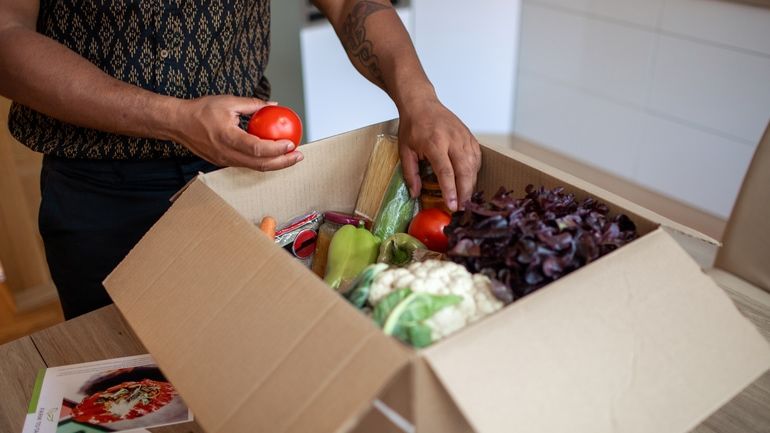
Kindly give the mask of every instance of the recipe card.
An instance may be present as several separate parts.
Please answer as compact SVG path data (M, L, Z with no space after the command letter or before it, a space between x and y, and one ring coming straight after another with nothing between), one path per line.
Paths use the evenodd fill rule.
M192 415L173 386L159 369L150 354L43 369L38 374L22 433L87 433L129 431L146 432L145 428L149 428L192 421Z

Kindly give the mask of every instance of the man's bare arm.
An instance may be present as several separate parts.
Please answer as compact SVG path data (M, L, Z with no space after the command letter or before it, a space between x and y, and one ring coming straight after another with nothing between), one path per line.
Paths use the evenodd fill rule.
M38 0L0 0L0 94L40 112L68 123L114 133L175 141L181 143L200 156L216 164L243 166L264 170L281 168L295 163L299 154L285 155L290 143L283 141L263 141L247 134L238 127L238 114L251 114L266 103L257 99L228 96L200 98L196 100L184 100L157 94L111 77L86 59L56 41L35 31L39 5Z
M0 4L0 78L0 93L22 104L53 117L72 124L123 134L171 140L169 125L162 121L174 114L174 98L160 96L110 77L90 62L59 43L36 32L35 27L39 6L37 1L2 0Z
M328 17L336 31L352 63L364 76L387 92L398 106L408 104L411 98L435 97L435 93L419 61L410 37L393 7L387 1L331 0L318 0L314 1Z
M401 160L412 195L418 195L421 186L417 160L427 158L438 176L442 191L449 208L454 209L470 198L480 164L480 152L478 143L462 122L439 102L434 89L420 63L410 38L398 15L389 2L380 0L315 0L314 2L329 19L340 39L352 63L361 74L387 92L398 108L401 120L399 133Z

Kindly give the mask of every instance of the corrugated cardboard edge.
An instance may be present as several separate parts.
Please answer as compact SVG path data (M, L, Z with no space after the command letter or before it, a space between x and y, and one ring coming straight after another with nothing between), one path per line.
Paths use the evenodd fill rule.
M741 279L733 274L717 268L712 268L705 271L709 276L733 298L737 308L747 317L755 323L759 323L770 324L770 293L746 281ZM769 342L770 340L770 327L758 325L759 330Z
M269 214L280 222L285 221L309 210L352 212L360 192L364 171L378 136L384 134L389 134L397 128L397 121L388 121L358 129L341 135L306 144L300 147L305 157L302 162L283 170L262 173L240 168L227 168L199 176L204 182L240 213L257 222ZM292 191L291 197L284 194L277 198L281 191Z
M181 194L189 188L193 183L197 181L201 181L205 183L205 176L204 178L205 173L199 172L196 176L189 180L182 188L172 195L172 197L168 200L172 203L176 201Z
M595 185L569 173L549 165L515 150L497 145L483 145L484 147L516 160L533 168L581 189L602 200L616 205L656 223L670 228L686 235L714 245L720 245L719 241L698 231L665 217L609 191Z
M770 124L756 150L726 228L722 247L718 253L715 266L730 272L764 290L770 291Z
M740 314L722 289L716 286L662 228L602 258L590 268L582 268L564 278L424 351L425 358L473 427L480 432L536 431L541 432L687 432L770 368L770 347L752 324ZM676 397L678 406L661 405ZM578 341L593 347L576 346Z

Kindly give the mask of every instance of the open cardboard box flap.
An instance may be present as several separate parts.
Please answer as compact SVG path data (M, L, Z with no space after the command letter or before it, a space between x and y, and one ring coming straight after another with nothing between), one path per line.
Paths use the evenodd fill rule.
M364 410L389 378L409 360L410 352L385 334L300 265L285 254L205 185L196 181L189 188L105 283L121 312L196 415L196 419L209 433L259 431L283 432L334 431L354 413Z
M724 236L724 243L718 254L715 267L722 269L770 293L770 125L769 125L755 153L737 199Z
M583 268L533 294L453 337L451 341L428 348L424 354L434 371L475 429L481 432L535 431L540 432L687 432L764 372L770 364L770 350L753 325L740 315L722 289L718 288L666 232L660 229L592 264L593 269Z
M635 219L644 237L422 352L414 352L384 334L355 309L265 237L252 225L268 212L281 221L308 209L352 210L376 135L395 132L398 123L391 121L303 146L304 163L278 173L259 173L231 168L200 176L181 196L104 283L113 300L208 432L329 432L347 429L392 378L407 365L424 365L423 356L469 422L480 431L511 431L512 426L525 426L527 431L609 431L685 431L729 399L770 365L767 344L725 296L658 224L669 225L700 238L705 237L587 183L522 156L520 162L499 151L484 147L484 165L478 186L491 193L501 185L514 185L518 192L527 182L553 187L564 183L579 196L593 195Z
M688 431L767 370L770 363L768 345L752 324L742 317L722 289L709 277L665 230L659 228L627 246L525 298L480 323L423 352L429 364L475 430L483 432L532 431L545 432ZM522 185L522 175L526 181L551 187L564 183L623 208L636 221L646 219L714 244L715 240L657 215L626 200L511 151L484 149L484 171L479 178L479 189L494 190L495 185ZM748 261L753 275L770 273L769 257L760 253L770 241L760 242L750 234L770 230L770 188L770 131L755 156L737 207L741 222L730 221L732 232L743 232L744 240L726 239L725 248L732 245L739 270ZM523 167L513 171L501 155L511 156L540 172L534 173ZM651 229L642 223L640 228L643 232Z

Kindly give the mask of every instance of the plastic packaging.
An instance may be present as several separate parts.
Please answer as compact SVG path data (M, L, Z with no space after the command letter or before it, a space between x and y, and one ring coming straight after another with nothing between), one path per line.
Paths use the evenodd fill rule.
M416 199L411 198L409 191L404 179L400 162L395 169L389 184L387 188L373 226L372 233L383 241L400 232L405 232L415 212L416 204Z
M317 211L311 211L310 213L298 216L292 219L275 232L275 243L282 247L308 267L312 266L311 265L316 247L316 243L318 235L318 230L323 218L322 214Z

